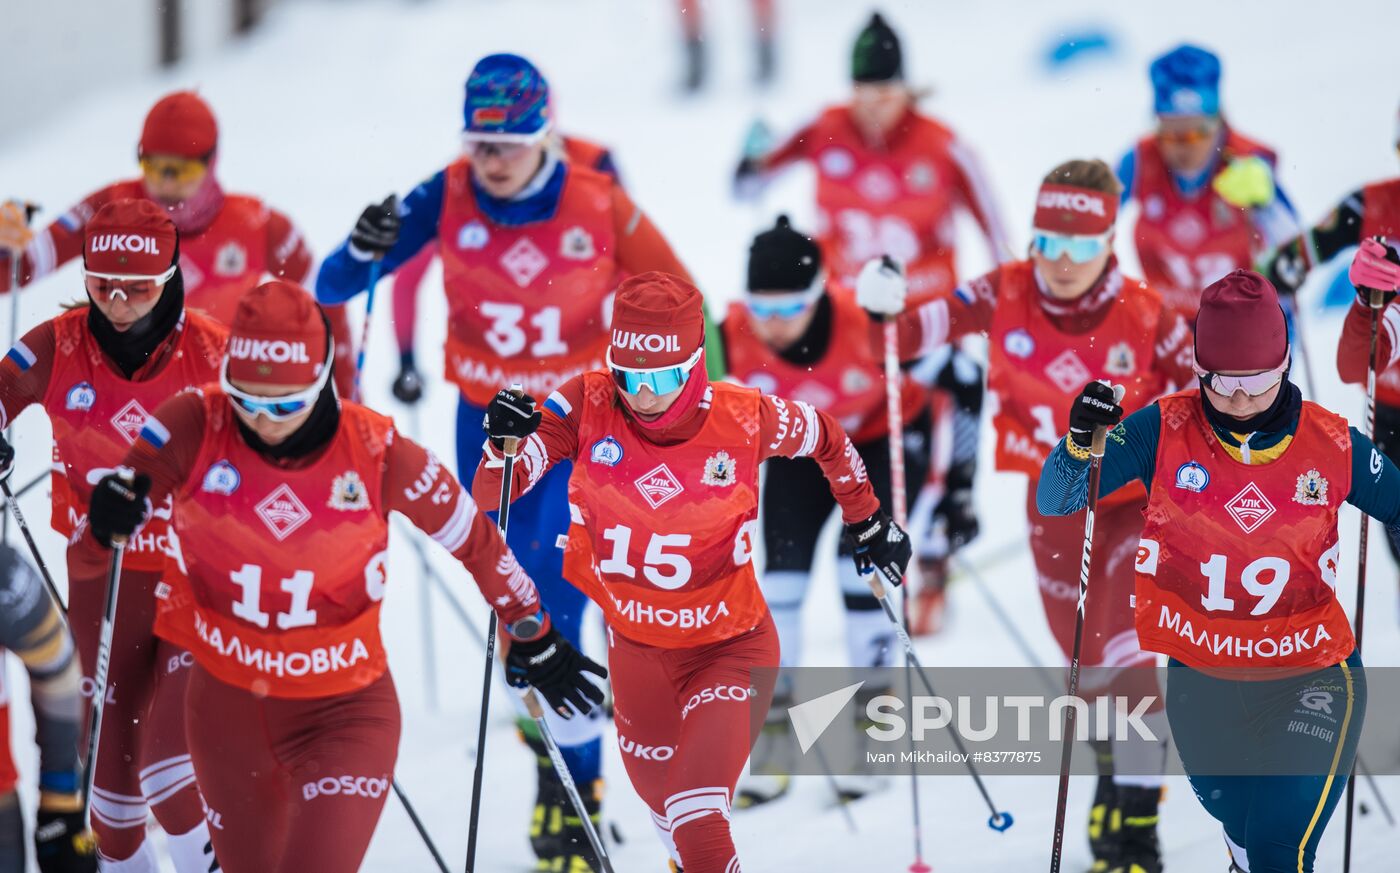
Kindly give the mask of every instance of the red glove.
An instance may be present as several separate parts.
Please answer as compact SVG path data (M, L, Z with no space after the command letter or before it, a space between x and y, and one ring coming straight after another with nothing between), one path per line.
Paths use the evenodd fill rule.
M1349 280L1358 289L1373 289L1392 294L1400 287L1400 265L1393 261L1388 246L1374 239L1367 239L1362 241L1349 269Z

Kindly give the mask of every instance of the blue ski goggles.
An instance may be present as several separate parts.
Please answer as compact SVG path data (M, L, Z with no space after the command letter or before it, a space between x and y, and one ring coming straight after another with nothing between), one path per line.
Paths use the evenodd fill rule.
M286 421L311 408L318 399L328 380L332 368L329 363L322 367L321 373L313 384L304 390L289 395L271 396L253 395L235 388L227 378L227 358L220 372L220 387L235 407L251 417L261 415L274 422Z
M686 384L691 371L699 360L703 351L703 347L695 352L685 363L676 366L643 370L622 368L612 364L611 349L607 352L606 360L618 388L629 395L636 395L645 385L654 395L664 395L677 390Z
M760 319L770 319L791 320L799 317L810 309L824 292L825 285L820 276L818 282L807 290L791 293L747 293L745 297L745 305L753 316Z
M1066 254L1073 263L1080 264L1089 262L1102 254L1108 247L1112 232L1091 236L1061 234L1041 231L1035 231L1032 242L1033 249L1048 260L1056 260Z

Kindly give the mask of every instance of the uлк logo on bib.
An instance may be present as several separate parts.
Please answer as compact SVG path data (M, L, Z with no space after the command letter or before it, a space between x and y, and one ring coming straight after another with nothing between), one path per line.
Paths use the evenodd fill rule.
M1252 480L1242 491L1225 504L1225 508L1245 533L1252 533L1277 511L1275 507Z
M255 510L259 517L278 540L283 541L311 518L311 514L287 484L283 483L256 505Z
M656 509L682 492L683 488L679 481L667 466L663 463L635 480L635 484L644 498L652 508Z

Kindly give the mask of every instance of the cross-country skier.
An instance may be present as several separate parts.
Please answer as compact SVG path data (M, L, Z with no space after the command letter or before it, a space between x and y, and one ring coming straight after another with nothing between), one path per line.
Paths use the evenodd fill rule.
M883 364L870 347L870 319L848 293L831 293L818 245L780 216L773 228L756 235L749 250L747 295L731 305L721 326L725 356L731 376L766 393L809 403L830 415L848 432L880 501L890 501L890 446ZM779 636L785 666L803 665L802 612L821 530L837 504L820 467L809 458L774 458L768 461L762 520L766 561L760 582ZM848 559L850 542L842 541L836 568L844 609L849 664L861 668L889 666L894 632L868 584ZM928 389L906 376L902 389L906 484L911 494L924 482L931 426ZM787 792L791 779L785 772L748 773L741 782L737 803L741 807L767 802ZM789 744L786 690L780 688L762 739L780 748ZM871 777L841 776L839 789L850 799L872 790ZM758 756L782 769L761 747Z
M911 556L910 541L880 506L858 454L835 419L807 404L704 378L705 324L701 294L686 281L667 274L647 273L625 280L616 297L607 367L567 379L537 411L534 400L502 389L488 408L484 457L472 487L483 506L492 506L501 484L500 440L521 438L513 493L526 493L557 463L573 460L569 496L572 519L565 555L565 575L604 609L620 749L632 783L648 807L675 864L689 873L731 873L740 867L728 822L735 784L753 743L752 720L769 707L773 681L750 671L778 666L780 644L751 564L757 529L759 464L770 457L814 458L823 470L863 569L898 581Z
M37 573L9 545L0 545L0 616L0 646L21 659L28 676L39 750L38 794L39 801L33 841L40 873L97 873L95 840L82 818L78 743L82 716L81 679L72 636L60 610ZM15 699L7 679L0 670L0 803L0 873L23 873L27 869L25 829L17 787L20 778L10 747L10 708ZM13 464L14 451L0 437L0 480L7 479Z
M387 276L424 247L432 246L442 258L448 308L445 377L461 391L457 420L458 470L464 476L477 467L480 426L485 409L501 384L519 383L542 397L575 374L602 366L613 291L625 276L655 269L687 275L663 236L612 177L563 159L549 144L552 121L548 83L525 58L500 53L481 59L466 82L464 155L408 193L400 211L388 203L366 207L350 236L323 264L316 285L322 302L341 302L365 290L376 257ZM577 645L587 598L563 581L557 540L568 529L567 464L512 511L508 539L565 637ZM537 810L552 809L565 819L562 840L531 840L545 868L596 869L596 859L556 780L552 768L541 766ZM601 797L602 715L553 724L572 774L597 816Z
M106 562L82 535L89 525L86 510L94 485L120 462L151 411L169 396L216 379L227 331L210 318L186 309L178 232L167 212L146 198L109 200L83 223L85 302L27 332L0 363L0 427L8 426L29 406L40 405L50 418L54 436L52 527L68 539L69 617L86 677L94 677L106 594ZM169 850L179 873L207 873L211 863L208 830L186 742L182 705L189 671L185 652L152 636L156 591L161 582L168 539L169 507L158 504L153 522L130 545L123 568L90 814L105 869L122 873L155 873L157 861L146 835L147 805L167 833Z
M1258 256L1294 236L1299 229L1293 207L1276 180L1277 157L1271 149L1235 130L1224 118L1219 90L1221 66L1218 57L1206 50L1186 43L1155 59L1149 69L1157 129L1143 138L1122 158L1118 170L1124 202L1135 201L1140 207L1134 232L1137 251L1146 280L1161 293L1169 306L1189 319L1194 315L1202 288L1234 269L1250 267Z
M429 268L437 258L436 247L427 246L399 266L392 277L393 323L396 342L400 357L400 370L390 388L398 401L411 405L420 401L423 394L423 378L416 365L415 343L417 320L417 302L422 283ZM584 138L550 131L547 148L558 152L564 160L611 176L620 183L620 177L611 152L607 147Z
M1262 263L1260 270L1283 295L1295 295L1311 271L1359 245L1366 245L1367 254L1357 260L1374 264L1385 257L1383 248L1362 241L1379 237L1391 246L1400 246L1400 177L1367 184L1344 198L1322 221L1280 248ZM1400 462L1400 355L1400 307L1388 306L1382 312L1383 329L1380 334L1381 364L1376 383L1376 445L1393 461ZM1366 292L1361 290L1347 314L1337 352L1337 368L1344 382L1365 385L1371 314ZM1392 550L1392 555L1400 563L1400 551ZM1400 127L1397 128L1396 145L1400 148Z
M1112 376L1126 385L1125 408L1137 408L1190 380L1190 328L1147 283L1122 275L1112 250L1119 190L1110 167L1098 160L1073 160L1056 167L1044 179L1037 196L1030 258L1004 265L960 288L950 300L925 304L900 318L901 345L908 357L917 357L970 332L984 332L990 340L989 386L995 403L997 469L1025 474L1030 480L1026 509L1041 601L1056 639L1069 659L1075 635L1082 522L1045 515L1035 507L1035 483L1065 424L1063 409L1089 378ZM1090 686L1110 679L1107 690L1134 698L1160 694L1150 669L1153 657L1139 649L1128 604L1134 547L1142 527L1143 490L1131 487L1100 505L1094 532L1103 570L1085 605L1086 623L1081 660ZM1165 758L1160 744L1123 741L1099 750L1101 775L1091 812L1089 832L1096 870L1155 873L1161 869L1156 827ZM904 311L905 281L876 260L861 275L856 296L863 307L883 316ZM1162 723L1160 702L1148 711L1148 722Z
M749 197L771 176L794 163L809 162L816 174L817 237L826 267L839 293L850 295L861 267L872 258L888 254L903 263L914 303L949 295L957 284L955 219L959 213L971 216L980 228L995 264L1012 258L1010 245L987 180L972 150L944 123L918 109L919 92L908 83L900 38L880 14L874 14L858 36L851 54L852 97L848 103L830 107L771 152L745 155L736 172L736 190ZM911 512L912 531L940 531L940 537L919 536L923 588L915 624L930 629L938 622L951 545L962 545L978 532L971 502L958 499L971 493L982 400L982 370L973 358L952 347L939 360L928 362L929 381L937 383L935 406L952 406L952 446L948 463L932 464L933 478Z
M193 91L176 91L158 100L145 119L137 148L142 177L114 183L89 195L36 235L29 232L22 207L12 202L0 206L0 291L10 290L9 252L21 252L20 281L23 286L47 276L83 253L84 225L105 203L122 198L148 199L166 209L180 234L182 267L187 305L227 325L242 294L270 275L301 283L308 279L314 259L300 231L286 215L253 196L225 192L218 177L219 127L207 101ZM327 309L337 336L339 388L348 396L354 380L354 355L347 318L342 306Z
M693 93L703 89L709 69L702 11L703 0L677 0L683 33L684 65L683 91ZM754 78L759 87L770 85L775 76L777 63L776 54L775 10L776 0L750 0L754 22L755 54Z
M1366 681L1349 621L1336 593L1341 544L1336 519L1344 501L1385 523L1392 540L1400 536L1400 471L1342 417L1303 399L1288 377L1291 355L1285 318L1273 286L1257 274L1239 269L1204 289L1196 323L1195 364L1198 386L1165 397L1125 418L1109 384L1089 382L1069 406L1069 433L1047 458L1036 496L1042 514L1070 516L1085 506L1091 441L1096 427L1110 428L1100 481L1101 500L1138 481L1150 490L1137 556L1134 612L1142 648L1168 656L1167 713L1182 762L1201 805L1222 824L1235 871L1310 873L1326 825L1347 784L1365 711ZM1096 548L1089 590L1101 583Z
M171 501L177 568L158 595L157 633L188 648L195 660L185 702L194 767L214 820L214 846L227 873L352 873L359 868L390 788L399 741L400 713L378 628L380 605L388 590L388 514L400 512L463 563L515 642L514 664L554 707L572 700L586 713L604 694L579 671L607 672L578 654L551 624L532 583L508 550L494 525L435 456L397 432L389 419L338 397L330 379L334 351L326 318L307 291L275 279L252 290L239 302L218 383L173 397L156 409L121 462L134 476L107 475L93 489L88 542L108 546L116 536L139 537L150 506Z

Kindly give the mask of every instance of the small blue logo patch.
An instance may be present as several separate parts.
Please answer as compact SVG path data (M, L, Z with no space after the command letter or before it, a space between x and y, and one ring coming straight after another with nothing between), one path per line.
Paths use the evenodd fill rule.
M1019 358L1027 358L1034 352L1035 343L1030 333L1023 329L1017 328L1007 333L1004 340L1004 348L1009 355Z
M83 381L72 386L66 396L66 409L71 410L88 411L93 407L96 397L94 388L90 383Z
M590 455L590 460L595 463L599 463L610 467L615 466L620 462L624 454L621 445L610 435L592 444Z
M241 477L237 470L226 460L219 460L210 466L203 479L202 490L205 492L226 495L230 495L235 492L241 483Z
M1208 486L1210 478L1209 474L1203 466L1194 461L1189 461L1178 468L1176 475L1175 487L1198 493L1202 492Z

